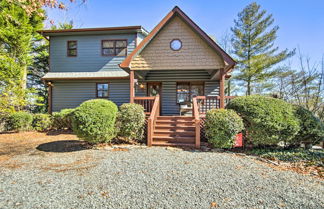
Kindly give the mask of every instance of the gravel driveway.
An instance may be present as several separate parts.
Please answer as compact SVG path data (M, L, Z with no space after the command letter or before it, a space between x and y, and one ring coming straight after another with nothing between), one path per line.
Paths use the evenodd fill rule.
M158 147L149 148L143 147L128 149L120 149L106 150L72 149L68 151L59 149L52 151L46 148L56 146L52 144L44 144L35 149L8 159L0 164L0 208L130 208L262 208L324 208L324 184L322 180L288 171L276 170L261 162L245 157L229 153L188 151ZM69 146L74 146L71 140Z

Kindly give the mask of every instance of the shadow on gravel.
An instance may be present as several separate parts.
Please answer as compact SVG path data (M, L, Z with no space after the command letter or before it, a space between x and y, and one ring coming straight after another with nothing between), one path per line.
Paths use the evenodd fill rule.
M36 150L47 152L72 152L86 150L90 148L84 142L76 140L63 140L61 141L55 141L41 144L35 148L38 149Z
M73 132L69 130L51 130L53 131L48 131L46 134L46 135L51 136L55 136L63 134L73 134Z

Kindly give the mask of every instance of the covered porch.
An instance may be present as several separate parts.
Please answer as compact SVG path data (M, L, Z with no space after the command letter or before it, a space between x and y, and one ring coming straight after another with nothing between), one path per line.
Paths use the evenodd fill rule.
M149 115L152 110L154 99L158 94L160 98L160 110L159 114L162 116L193 116L193 98L198 97L201 107L201 113L205 112L209 109L218 108L224 108L227 97L225 99L225 89L224 85L225 81L225 76L223 68L218 70L160 70L142 71L130 70L130 102L140 104L144 107L146 114Z
M130 102L142 105L147 116L147 142L148 146L156 145L169 146L190 146L200 148L201 140L204 136L204 120L206 112L211 109L224 108L226 104L234 96L225 96L225 81L226 77L223 69L220 69L209 75L209 79L194 80L186 79L186 73L177 71L177 75L187 80L177 80L177 77L164 78L160 76L161 81L150 80L151 75L148 71L145 75L132 70L130 72ZM197 73L195 70L190 73ZM184 115L183 109L186 110ZM215 80L212 80L213 76Z

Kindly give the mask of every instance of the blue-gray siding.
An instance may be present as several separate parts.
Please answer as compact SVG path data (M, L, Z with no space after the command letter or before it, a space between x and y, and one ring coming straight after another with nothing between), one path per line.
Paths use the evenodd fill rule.
M110 86L109 99L113 101L118 105L129 102L129 80L99 80L97 81L85 80L83 81L58 81L54 82L52 102L53 111L58 111L65 108L75 108L83 102L87 100L96 98L96 82L109 82ZM204 73L199 76L196 71L196 77L191 77L183 71L182 73L169 73L169 79L167 82L167 75L164 79L161 75L162 89L162 93L161 97L162 101L162 115L179 115L179 106L176 100L176 83L186 81L205 81L205 87L204 91L206 96L215 96L219 95L219 81L214 81L203 79L201 77ZM146 89L140 89L136 86L136 96L146 96ZM144 81L139 81L139 83L153 81L151 80L146 80ZM198 75L200 79L196 79Z
M134 50L136 42L136 33L132 34L97 35L71 36L55 36L50 38L50 68L51 72L86 72L109 71L113 70L121 71L118 65L126 58L124 57L120 57L102 56L101 51L101 41L109 39L128 39L127 54L129 54ZM67 57L67 40L77 40L77 57Z
M78 106L83 102L87 100L96 98L96 82L109 82L110 84L109 95L108 99L113 101L118 105L129 102L129 80L113 80L109 81L105 80L101 80L99 81L57 81L53 83L54 85L52 93L52 111L55 112L65 108L74 108Z

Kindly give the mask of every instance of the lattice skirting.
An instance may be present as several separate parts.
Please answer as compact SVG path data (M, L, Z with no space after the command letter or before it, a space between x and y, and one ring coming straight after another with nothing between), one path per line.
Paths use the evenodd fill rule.
M207 142L207 139L205 135L205 118L203 117L201 118L200 119L200 132L201 142Z

